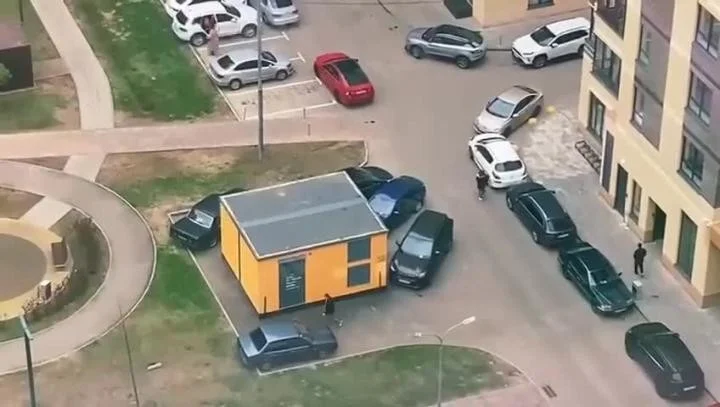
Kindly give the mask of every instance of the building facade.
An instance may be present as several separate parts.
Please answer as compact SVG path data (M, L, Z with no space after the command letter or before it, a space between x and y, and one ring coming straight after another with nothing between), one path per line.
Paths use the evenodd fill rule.
M720 304L720 160L720 2L712 0L597 0L593 5L593 33L587 43L583 64L578 117L585 125L603 159L600 181L606 200L625 220L643 242L658 241L662 249L662 261L702 308Z
M468 0L472 5L473 13L473 17L479 21L485 27L498 25L530 19L547 17L554 15L582 9L587 7L587 0Z

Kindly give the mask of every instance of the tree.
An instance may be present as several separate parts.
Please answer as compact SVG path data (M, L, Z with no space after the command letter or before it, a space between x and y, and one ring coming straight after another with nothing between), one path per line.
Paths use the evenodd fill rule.
M0 63L0 87L2 87L6 85L12 78L12 74L9 70L4 64Z

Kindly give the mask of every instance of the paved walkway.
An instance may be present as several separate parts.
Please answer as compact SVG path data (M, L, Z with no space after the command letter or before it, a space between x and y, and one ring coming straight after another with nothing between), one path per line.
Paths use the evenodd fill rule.
M154 272L155 256L154 241L147 225L137 212L108 189L85 179L52 169L23 163L0 160L0 186L21 190L49 197L79 209L91 217L107 237L111 253L109 269L105 280L98 292L85 306L68 318L45 330L36 333L33 343L33 356L37 365L53 361L89 344L99 336L114 328L121 316L129 313L142 300ZM0 373L6 373L25 369L24 341L18 339L0 344Z
M100 63L63 0L30 0L33 6L73 79L78 97L81 125L82 129L98 129L114 127L114 109L112 93L109 81ZM67 205L49 198L44 198L22 218L43 227L50 227L63 217L70 209ZM104 154L87 155L70 157L64 171L90 180L94 180L104 159Z

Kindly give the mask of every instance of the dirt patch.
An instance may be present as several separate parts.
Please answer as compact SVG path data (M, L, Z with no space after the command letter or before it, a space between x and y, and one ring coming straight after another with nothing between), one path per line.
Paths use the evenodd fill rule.
M165 123L150 118L133 116L132 114L118 109L116 109L114 114L115 126L118 127L138 127L156 125L159 123ZM236 120L236 118L222 97L218 97L213 113L209 114L201 119L188 121L189 123L202 122L215 122L232 120Z
M26 163L40 166L58 170L63 170L69 158L70 157L39 157L35 158L29 158L25 159L9 160L14 161Z
M41 196L26 192L0 187L0 218L4 217L6 218L19 219L31 208L43 198Z
M44 93L54 95L60 98L61 102L57 106L54 115L57 122L51 129L56 130L63 130L76 129L80 128L80 120L79 105L74 82L69 74L38 81L38 86Z

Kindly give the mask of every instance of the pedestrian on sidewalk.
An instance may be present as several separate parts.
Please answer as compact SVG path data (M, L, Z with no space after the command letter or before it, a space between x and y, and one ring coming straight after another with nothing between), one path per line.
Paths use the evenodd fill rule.
M333 320L331 321L339 326L337 327L342 327L343 321L334 317L335 309L335 304L334 300L327 292L324 296L325 300L323 307L323 316L327 317Z
M208 43L208 49L211 56L215 56L219 50L219 35L217 29L217 22L213 17L210 24L210 29L208 33L209 38Z
M485 196L486 190L489 180L488 174L481 170L479 170L475 177L476 181L476 185L478 194L478 198L481 202Z
M644 278L644 260L647 254L646 248L643 248L642 243L638 243L636 249L633 254L634 262L634 273Z

